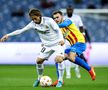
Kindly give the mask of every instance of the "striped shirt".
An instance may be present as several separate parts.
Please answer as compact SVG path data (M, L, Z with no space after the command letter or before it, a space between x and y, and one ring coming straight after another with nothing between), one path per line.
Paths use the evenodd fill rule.
M77 43L78 42L85 43L85 39L83 35L78 29L73 22L69 19L65 19L62 23L58 24L63 34L64 38L68 40L69 41L71 45Z

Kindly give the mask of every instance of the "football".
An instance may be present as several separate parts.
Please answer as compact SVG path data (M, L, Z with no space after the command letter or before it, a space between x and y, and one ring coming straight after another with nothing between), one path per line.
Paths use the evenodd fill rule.
M40 86L44 87L48 87L52 85L52 79L48 76L42 76L40 80Z

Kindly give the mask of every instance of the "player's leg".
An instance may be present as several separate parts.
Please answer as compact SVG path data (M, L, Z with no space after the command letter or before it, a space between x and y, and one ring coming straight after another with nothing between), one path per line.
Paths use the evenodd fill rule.
M63 60L64 56L64 48L62 46L58 45L56 48L55 46L56 50L55 52L56 54L55 60L57 64L58 62L58 73L59 77L58 78L58 82L56 86L57 87L62 87L63 82L64 70L64 64Z
M63 56L58 56L56 57L56 63L57 63L58 67L57 67L57 71L58 71L58 80L57 81L53 83L53 86L55 86L56 85L56 87L62 87L62 84L63 84L63 76L64 76L64 62L63 62ZM55 85L54 85L55 84Z
M56 68L57 80L52 83L52 86L56 86L58 82L59 75L58 68L58 63L56 62L55 64Z
M81 68L77 65L75 65L75 70L76 76L77 78L81 78L80 69ZM82 58L87 64L87 61L85 57L84 58L84 54L82 54L78 57Z
M38 76L38 79L36 79L33 85L33 87L37 87L38 86L40 82L40 78L42 77L44 68L43 62L44 60L40 58L37 58L36 64L37 62L36 67L37 72Z
M58 67L58 63L57 62L55 63L56 69L57 79L59 76Z
M77 56L78 53L79 55L82 54L83 51L85 50L86 47L84 43L77 43L66 50L65 50L65 53L69 54L69 57L71 61L74 62L76 64L80 65L81 67L85 68L90 74L92 78L93 81L95 79L95 73L93 72L93 69L81 58ZM92 71L90 72L90 71ZM91 73L92 72L92 73Z
M81 78L80 69L81 68L77 65L75 65L75 73L77 78ZM87 64L87 61L85 57L84 58L84 54L82 54L78 57L82 58Z
M58 82L60 79L61 78L62 78L61 81L63 81L62 84L64 84L63 78L64 73L64 69L65 67L63 61L61 66L60 63L55 63L56 68L57 80L53 82L52 86L56 86ZM61 73L60 75L58 74ZM59 78L59 76L60 76L60 77Z
M81 58L87 63L88 60L85 58L84 54L81 54L79 57Z
M71 62L68 60L63 61L65 62L66 75L67 80L68 79L71 78L71 68L72 62Z
M44 68L43 62L47 59L49 58L49 56L53 54L53 51L47 47L43 47L41 50L41 52L40 52L38 57L36 61L37 65L36 63L36 68L38 76L38 79L36 79L33 85L35 87L37 87L38 86L40 82L40 78L42 77Z
M93 81L94 79L95 81L96 75L94 71L94 68L90 67L86 62L79 57L77 57L76 56L75 61L74 63L79 65L84 68L88 71Z
M75 73L77 78L81 78L80 70L79 65L75 65Z

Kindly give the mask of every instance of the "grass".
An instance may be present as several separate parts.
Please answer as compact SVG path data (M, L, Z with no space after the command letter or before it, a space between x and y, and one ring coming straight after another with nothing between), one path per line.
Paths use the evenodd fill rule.
M75 76L74 71L74 69L72 69L72 78L70 79L66 79L64 74L64 81L65 83L63 87L62 88L50 87L40 87L42 86L36 87L32 87L32 85L34 81L37 77L36 71L35 69L35 65L0 65L0 90L62 90L60 89L65 90L108 90L108 67L96 67L95 69L97 76L96 80L94 81L92 81L89 75L85 70L81 68L81 75L82 75L81 79L77 79ZM53 81L56 80L56 73L55 66L45 66L44 75L47 75L51 77Z

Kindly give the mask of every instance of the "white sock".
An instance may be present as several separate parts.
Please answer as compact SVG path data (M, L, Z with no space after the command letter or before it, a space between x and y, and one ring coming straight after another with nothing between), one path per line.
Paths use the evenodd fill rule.
M63 81L64 71L64 66L65 68L64 63L63 61L62 63L58 63L58 68L59 76L58 80L61 81Z
M66 76L70 75L71 77L71 64L73 63L68 60L65 60L65 64L66 72Z
M79 66L77 65L75 65L75 70L76 76L77 78L81 78Z
M78 73L80 72L79 67L78 65L75 65L75 72L79 72Z
M42 78L44 66L43 64L36 64L36 67L38 76L38 80L40 80L41 76Z

